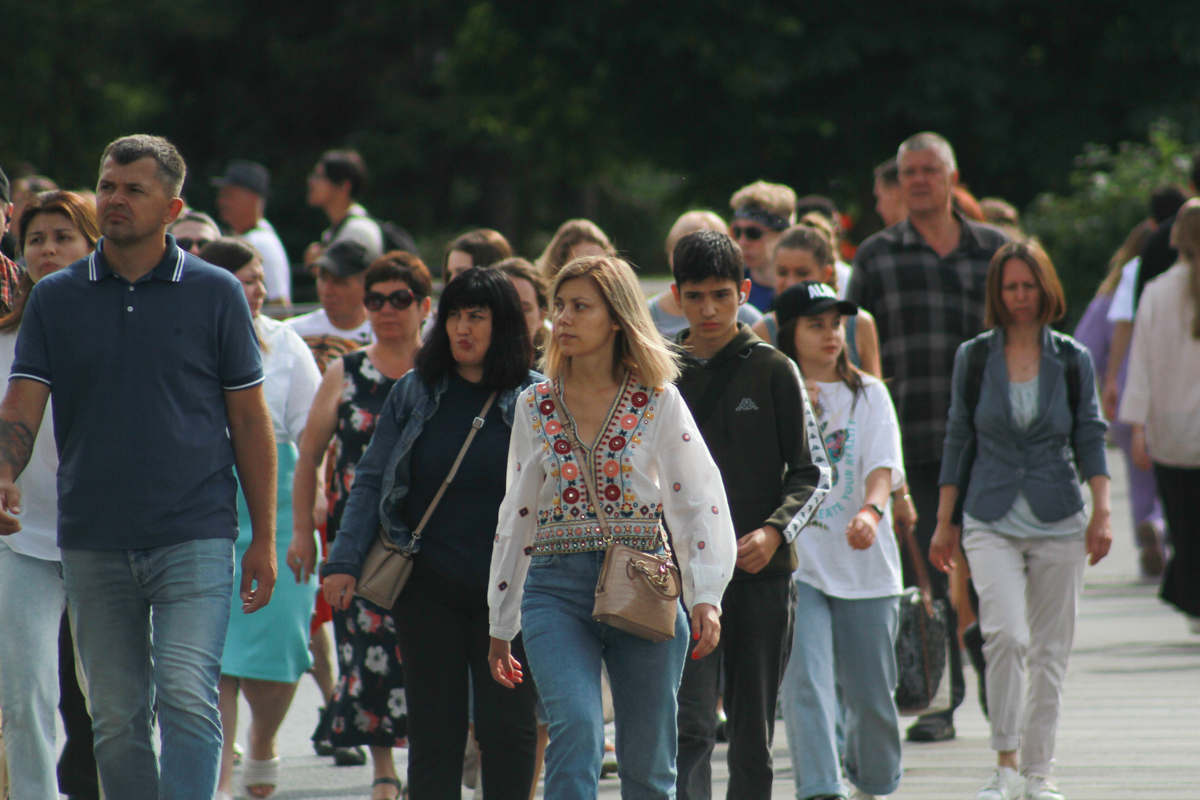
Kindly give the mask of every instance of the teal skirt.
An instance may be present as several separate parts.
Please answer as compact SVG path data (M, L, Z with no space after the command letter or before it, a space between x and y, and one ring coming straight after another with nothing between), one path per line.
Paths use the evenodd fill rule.
M292 529L292 482L297 459L296 448L290 443L278 443L277 447L278 459L278 474L276 538L278 577L269 605L252 614L243 614L239 590L242 573L241 561L251 541L251 527L248 508L240 488L238 494L239 535L236 541L236 569L230 616L221 669L223 675L258 680L294 683L312 666L312 657L308 648L310 619L313 613L318 581L314 574L306 584L297 584L285 560Z

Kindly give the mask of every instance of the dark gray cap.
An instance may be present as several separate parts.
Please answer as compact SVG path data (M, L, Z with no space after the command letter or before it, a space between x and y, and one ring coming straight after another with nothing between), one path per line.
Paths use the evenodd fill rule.
M348 277L365 272L371 262L366 249L361 243L351 240L335 241L315 262L313 266L340 277Z
M259 163L243 160L230 161L223 176L209 180L212 186L220 186L229 185L242 187L264 197L269 196L270 174L266 167Z

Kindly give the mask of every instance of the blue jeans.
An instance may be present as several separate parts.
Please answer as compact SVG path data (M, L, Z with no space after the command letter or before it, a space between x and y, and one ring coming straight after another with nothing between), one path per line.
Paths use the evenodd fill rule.
M781 689L782 707L799 800L821 795L847 795L840 778L837 726L839 715L838 688L843 705L845 742L843 749L845 773L853 784L870 795L890 795L898 788L901 775L901 746L894 694L897 682L894 643L898 631L899 602L896 596L864 599L843 599L829 596L807 583L797 580L798 600L792 651Z
M209 539L153 549L105 551L63 550L65 585L77 647L90 693L96 757L103 792L109 800L211 800L216 789L223 732L217 706L219 674L233 588L233 540ZM156 759L152 738L155 698L161 730L161 755Z
M623 798L627 800L674 798L677 739L676 700L688 644L689 628L681 604L677 613L674 639L657 644L591 620L595 587L604 558L603 551L533 557L522 600L522 635L532 671L549 719L550 742L546 755L545 796L557 800L584 800L597 797L604 742L600 676L602 659L610 678L616 725L616 751Z
M40 800L59 797L56 774L55 717L59 699L59 629L65 604L61 562L39 559L18 553L0 540L0 708L3 712L3 732L9 767L11 800Z

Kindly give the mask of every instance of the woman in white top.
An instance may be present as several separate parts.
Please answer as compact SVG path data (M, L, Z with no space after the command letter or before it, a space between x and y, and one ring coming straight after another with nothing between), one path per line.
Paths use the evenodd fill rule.
M508 491L500 511L489 584L492 676L506 687L521 679L524 667L511 657L509 643L520 631L550 724L545 791L547 797L595 797L604 743L600 674L602 661L610 676L617 728L617 757L625 793L647 798L674 797L677 697L687 647L688 628L682 609L676 614L674 638L657 644L591 619L597 581L607 548L594 504L599 502L614 540L642 551L661 550L665 523L670 525L697 657L708 654L719 640L719 604L735 563L735 538L721 478L673 381L679 369L653 326L631 267L613 256L595 256L576 259L559 272L552 287L554 329L542 366L550 380L522 392L510 441ZM589 454L588 463L580 463L564 429L572 423ZM592 471L598 498L589 497L584 469Z
M0 702L12 800L38 800L59 795L56 777L55 715L59 700L59 627L66 606L60 550L57 545L57 472L59 460L55 442L52 413L48 413L32 445L30 462L15 483L21 492L20 530L0 530ZM12 313L0 321L0 355L6 374L13 361L26 298L37 281L91 254L100 235L93 206L75 193L54 191L35 196L23 210L21 222L21 248L27 265Z
M309 627L318 582L309 573L304 581L279 579L269 605L253 616L231 611L222 660L219 705L225 735L217 797L228 799L232 794L233 750L237 733L237 701L239 690L251 708L249 746L243 769L242 784L251 797L268 797L278 782L279 761L274 740L303 674L313 663L308 647ZM265 379L264 391L273 422L278 458L277 529L286 531L291 525L292 503L291 493L299 440L321 377L313 355L299 335L283 324L260 314L267 295L261 257L251 245L237 238L220 238L205 246L199 257L233 273L242 283L260 341ZM239 490L239 537L235 546L239 552L249 545L249 512ZM276 543L279 565L287 561L288 540L279 536Z
M1191 199L1179 211L1171 233L1181 262L1147 284L1137 309L1125 391L1120 408L1120 419L1132 426L1132 451L1135 462L1144 470L1153 466L1174 551L1164 574L1161 597L1187 614L1192 632L1200 635L1200 200Z
M833 473L833 486L814 519L796 539L798 606L791 654L781 689L782 705L799 798L847 796L840 778L842 771L854 786L852 798L867 798L894 793L901 777L901 744L894 696L897 680L894 642L897 634L902 586L900 555L892 527L891 492L904 486L903 460L898 420L886 387L878 380L852 365L847 354L844 319L859 312L853 303L838 300L835 291L823 282L805 281L790 287L775 299L781 351L796 361L810 388ZM839 693L844 712L844 745L840 765L838 747Z

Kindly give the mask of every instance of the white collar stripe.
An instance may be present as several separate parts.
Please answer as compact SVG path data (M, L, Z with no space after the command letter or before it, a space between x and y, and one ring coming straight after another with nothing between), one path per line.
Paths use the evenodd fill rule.
M181 281L185 259L184 251L180 248L177 252L177 263L175 271L172 278L173 283Z

